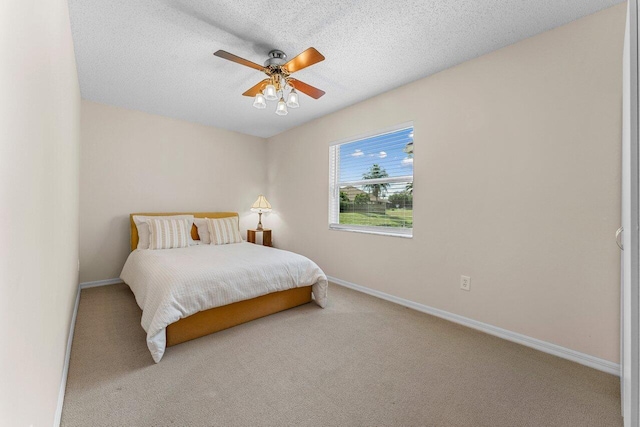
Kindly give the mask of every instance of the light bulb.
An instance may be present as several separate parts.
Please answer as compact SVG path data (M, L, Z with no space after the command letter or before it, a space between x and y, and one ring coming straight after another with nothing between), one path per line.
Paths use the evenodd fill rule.
M261 93L259 92L255 97L255 99L253 103L254 108L262 109L266 108L266 103L265 96Z
M299 108L298 95L294 88L292 89L288 96L288 99L286 105L291 108Z
M277 105L276 114L283 116L288 114L287 107L283 98L281 97Z
M272 84L268 84L265 89L264 92L264 96L266 100L273 101L278 99L275 86Z

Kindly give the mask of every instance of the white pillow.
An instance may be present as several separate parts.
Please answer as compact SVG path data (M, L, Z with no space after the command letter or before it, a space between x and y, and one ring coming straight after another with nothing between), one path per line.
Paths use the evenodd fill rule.
M189 222L189 232L193 223L194 215L181 215L159 216L152 216L134 215L133 219L138 231L138 242L137 249L149 249L149 238L150 232L147 220L152 219L187 219ZM190 232L188 238L189 245L193 244Z
M161 249L184 248L189 247L189 237L191 230L191 225L189 219L157 219L153 218L147 220L150 233L149 242L149 249Z
M240 243L243 241L239 230L239 225L238 216L223 218L215 219L207 219L207 222L210 240L212 245L218 245L234 243Z
M209 233L208 228L207 218L194 218L194 223L196 226L199 237L201 244L210 244L210 237Z

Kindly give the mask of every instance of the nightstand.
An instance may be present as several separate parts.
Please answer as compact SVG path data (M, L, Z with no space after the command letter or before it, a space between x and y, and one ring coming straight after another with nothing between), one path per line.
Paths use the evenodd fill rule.
M259 230L255 229L247 230L247 241L251 243L256 243L256 233L263 233L263 245L271 247L272 245L272 236L271 229L265 229Z

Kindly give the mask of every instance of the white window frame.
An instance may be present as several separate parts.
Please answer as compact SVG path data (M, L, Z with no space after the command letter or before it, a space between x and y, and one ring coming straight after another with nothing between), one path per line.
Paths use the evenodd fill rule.
M350 185L356 186L360 185L382 183L413 182L415 174L395 177L365 180L347 181L339 182L340 164L340 159L338 147L345 144L356 142L372 137L386 134L409 128L413 128L414 136L415 141L415 129L413 120L385 128L336 141L330 143L329 148L329 229L333 230L364 233L396 237L409 238L413 238L413 228L407 228L376 226L366 226L350 224L339 224L339 217L340 210L339 193L341 186Z

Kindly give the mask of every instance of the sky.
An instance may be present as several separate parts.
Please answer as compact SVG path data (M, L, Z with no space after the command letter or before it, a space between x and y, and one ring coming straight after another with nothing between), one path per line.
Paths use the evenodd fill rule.
M340 182L362 180L365 173L370 169L373 164L377 164L384 168L390 177L408 175L413 175L413 158L409 157L403 150L408 142L413 142L413 128L408 128L390 133L340 145L339 149L340 155Z

